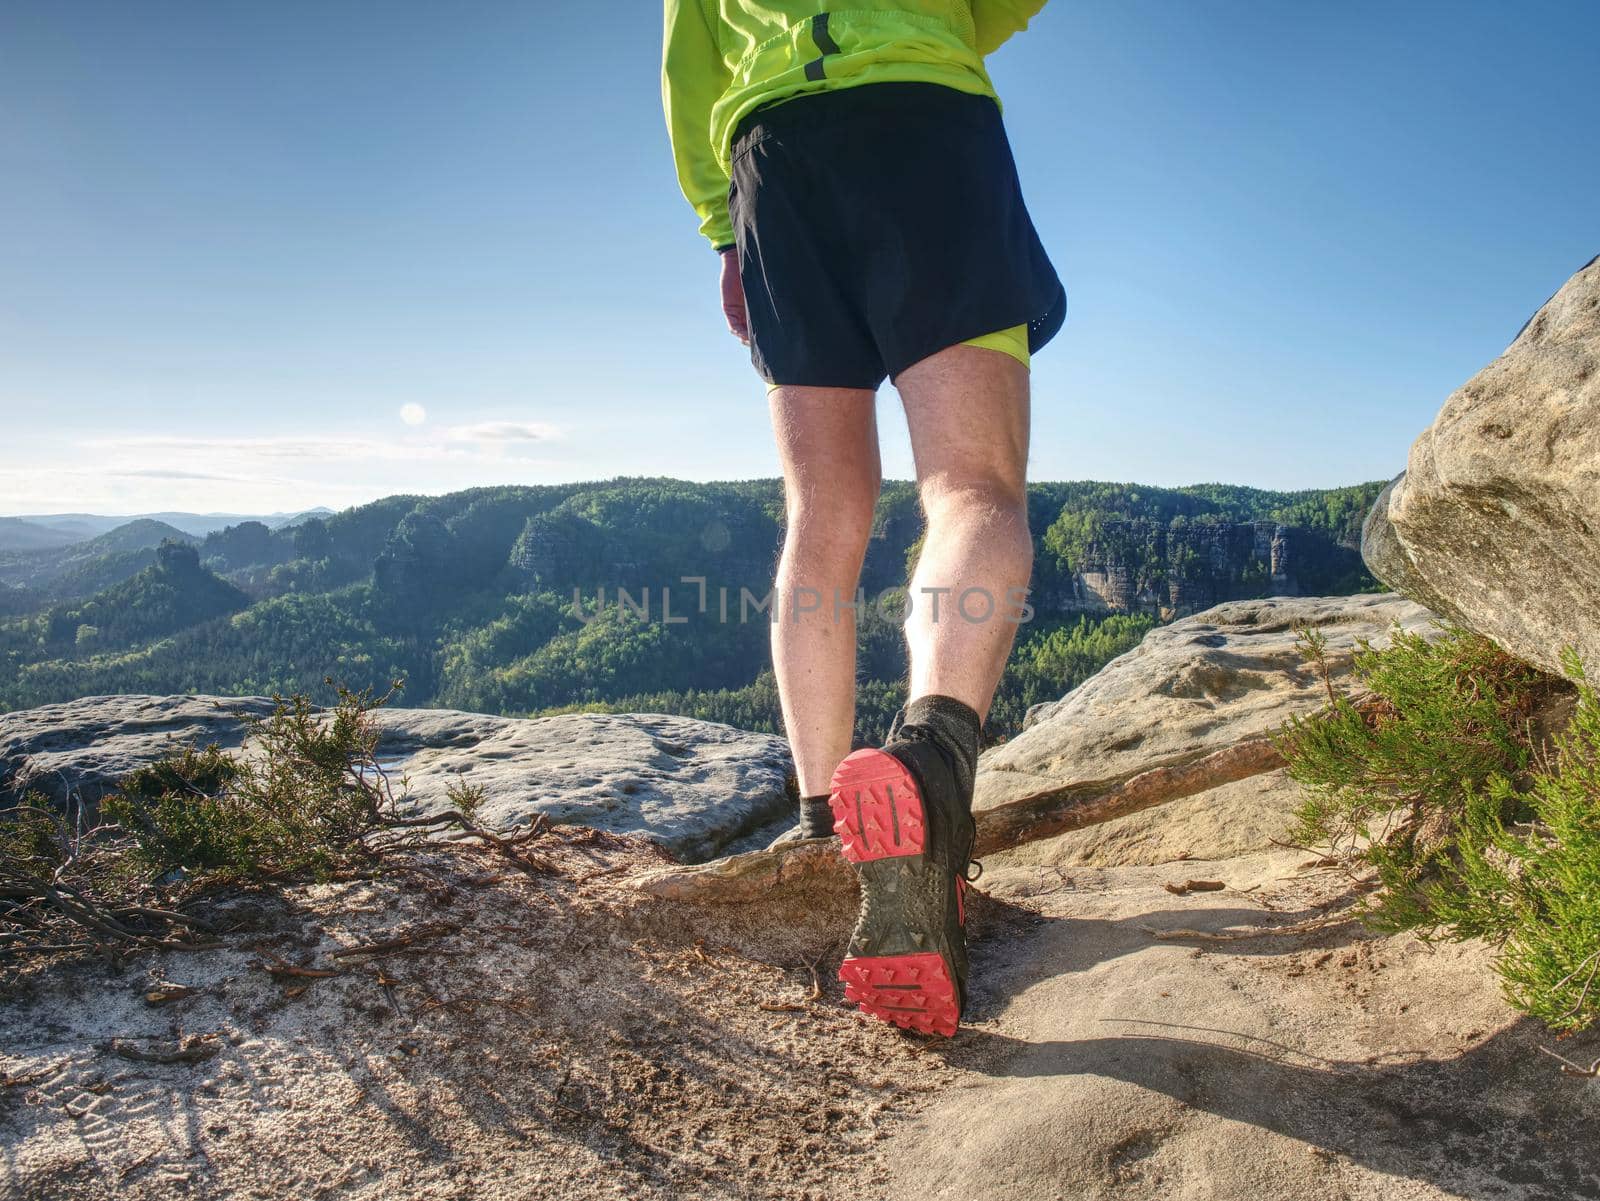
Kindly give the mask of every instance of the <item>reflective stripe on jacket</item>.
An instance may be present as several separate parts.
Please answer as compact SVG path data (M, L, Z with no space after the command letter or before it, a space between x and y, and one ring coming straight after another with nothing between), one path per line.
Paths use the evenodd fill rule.
M996 96L982 59L1028 23L1046 0L881 0L872 8L837 8L778 0L665 0L662 82L663 102L681 189L701 219L700 232L718 249L734 242L727 206L730 137L742 116L762 105L810 92L877 82L929 82L971 93Z

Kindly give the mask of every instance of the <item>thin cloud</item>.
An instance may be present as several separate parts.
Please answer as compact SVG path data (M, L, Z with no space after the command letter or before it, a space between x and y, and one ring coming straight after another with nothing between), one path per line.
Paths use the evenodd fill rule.
M414 456L419 447L411 443L373 439L349 438L317 439L292 438L202 438L159 436L131 436L133 437L93 439L84 444L90 447L107 450L137 450L141 452L189 455L238 455L256 458L306 460L331 460L355 458L397 458Z
M327 503L360 501L401 491L445 492L491 483L528 483L558 475L570 476L574 465L549 453L558 446L567 450L561 430L535 422L489 421L455 427L390 427L394 432L348 428L327 433L268 435L102 431L65 442L55 463L47 456L0 474L0 511L40 511L46 500L59 509L125 512L178 508L247 512L304 507L309 497Z
M500 460L510 448L551 440L559 436L554 427L531 423L489 422L453 428L444 434L416 434L395 439L357 437L313 438L224 438L149 436L92 439L81 445L100 452L129 452L146 459L152 456L233 466L254 463L291 461L298 464L367 461L395 462ZM177 466L159 470L187 470Z
M242 477L172 469L131 469L103 473L122 478L131 478L236 482L248 482Z
M555 427L539 423L527 423L496 421L452 427L447 434L448 440L454 442L496 442L547 441L560 436Z
M471 450L444 445L434 438L425 436L389 440L359 437L316 439L294 438L204 438L137 436L91 440L84 445L102 451L137 452L142 459L154 455L232 463L291 461L298 464L314 462L343 463L366 460L398 462L471 458Z

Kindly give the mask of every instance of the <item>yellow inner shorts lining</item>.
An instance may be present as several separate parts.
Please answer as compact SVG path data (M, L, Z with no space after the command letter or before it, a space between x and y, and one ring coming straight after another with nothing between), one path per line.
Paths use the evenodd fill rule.
M1023 324L968 340L961 344L999 351L1011 356L1025 367L1031 367L1027 324Z

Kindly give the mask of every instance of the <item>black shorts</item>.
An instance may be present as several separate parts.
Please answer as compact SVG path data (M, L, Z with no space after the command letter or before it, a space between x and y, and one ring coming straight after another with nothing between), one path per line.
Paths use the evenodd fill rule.
M751 112L734 131L729 201L746 301L754 366L770 384L872 388L933 353L976 337L1027 324L1031 352L1040 349L1058 330L1065 316L1066 296L1027 213L998 106L989 98L927 83L877 83L806 95Z

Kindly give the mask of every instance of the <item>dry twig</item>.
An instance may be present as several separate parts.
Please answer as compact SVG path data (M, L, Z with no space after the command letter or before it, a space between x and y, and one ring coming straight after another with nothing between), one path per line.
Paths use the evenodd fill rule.
M1541 1052L1559 1061L1563 1065L1560 1069L1562 1075L1566 1075L1590 1078L1600 1078L1600 1058L1596 1059L1586 1068L1547 1048L1541 1046L1537 1048Z
M1175 895L1185 895L1192 892L1200 892L1221 891L1227 887L1225 882L1218 881L1190 879L1180 884L1176 884L1169 882L1163 885L1165 890Z
M1357 919L1353 916L1339 917L1324 917L1280 927L1260 927L1244 930L1206 931L1187 928L1173 928L1161 929L1142 925L1140 929L1155 939L1170 940L1235 941L1266 937L1299 935L1349 924Z
M327 978L343 974L343 969L318 969L294 964L264 952L262 960L258 961L258 965L272 975L278 977Z
M166 1064L203 1061L216 1055L220 1049L220 1041L216 1033L186 1035L172 1043L154 1042L147 1046L141 1046L135 1041L125 1038L112 1038L108 1049L123 1058L143 1062Z

